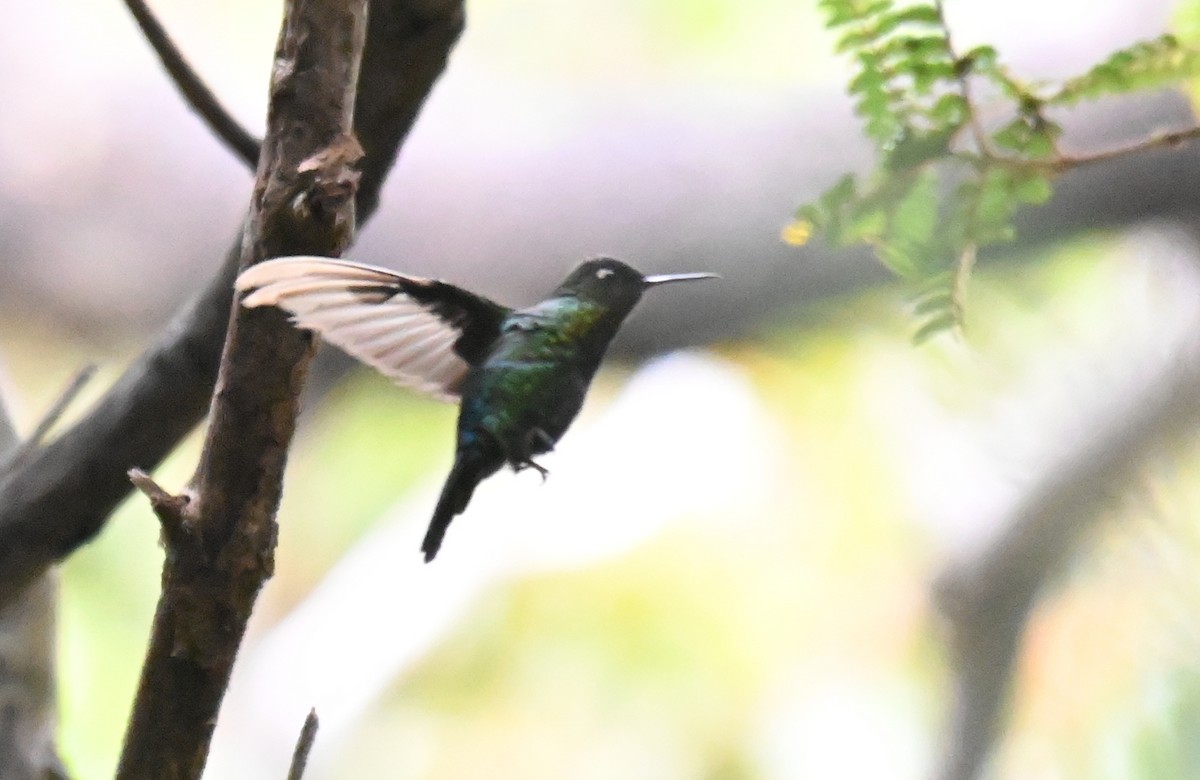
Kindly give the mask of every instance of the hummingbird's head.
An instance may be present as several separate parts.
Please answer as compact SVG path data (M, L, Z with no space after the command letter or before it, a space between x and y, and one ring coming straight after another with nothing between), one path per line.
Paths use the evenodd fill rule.
M602 257L586 261L575 269L560 286L557 293L574 295L579 298L600 303L615 309L631 310L647 288L664 283L710 278L720 278L715 274L703 273L670 274L645 276L630 266L616 259Z

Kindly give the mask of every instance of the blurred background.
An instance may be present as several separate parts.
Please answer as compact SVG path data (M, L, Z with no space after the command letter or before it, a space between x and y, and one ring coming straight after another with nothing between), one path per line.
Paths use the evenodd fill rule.
M514 306L538 300L582 257L611 253L647 272L719 270L724 283L665 289L643 300L560 451L545 459L551 478L503 473L484 485L430 567L416 551L452 453L454 411L331 360L316 372L285 485L276 573L263 592L217 728L209 778L282 777L304 715L314 706L323 720L308 778L925 778L944 762L957 678L934 585L977 565L1049 491L1064 491L1053 510L1081 533L1043 587L1018 651L1006 727L985 777L1138 779L1200 776L1200 532L1194 414L1139 421L1197 365L1200 259L1195 222L1200 151L1182 147L1075 173L1046 208L1024 218L1020 244L983 262L971 283L967 334L913 347L906 291L862 251L788 246L779 239L794 207L870 159L843 89L847 76L812 0L585 0L475 0L466 31L405 148L354 259L452 280ZM101 362L94 398L217 267L245 209L251 177L184 106L119 2L24 3L0 37L0 349L3 395L26 432L81 364ZM61 752L75 777L112 774L158 592L161 552L147 502L135 497L63 567L60 649ZM1083 70L1112 50L1187 20L1166 0L947 2L959 47L989 41L1026 78L1056 78ZM157 0L153 7L201 74L247 126L260 133L279 3ZM1065 120L1070 151L1091 151L1193 123L1183 95L1154 93L1083 107ZM1071 475L1108 457L1114 441L1126 449L1119 479L1094 478L1080 497ZM200 448L195 435L155 475L170 490L187 481Z

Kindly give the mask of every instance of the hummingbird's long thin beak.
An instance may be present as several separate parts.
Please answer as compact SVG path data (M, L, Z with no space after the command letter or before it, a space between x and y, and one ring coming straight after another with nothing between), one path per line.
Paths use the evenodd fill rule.
M675 282L708 279L718 279L722 278L719 274L707 272L695 272L693 273L663 274L646 276L643 279L643 283L646 287Z

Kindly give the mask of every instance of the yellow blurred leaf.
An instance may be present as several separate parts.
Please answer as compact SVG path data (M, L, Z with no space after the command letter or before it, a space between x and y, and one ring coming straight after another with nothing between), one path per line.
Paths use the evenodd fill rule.
M807 220L795 220L784 227L781 232L781 239L787 244L793 246L802 246L806 244L811 237L813 228L812 223Z

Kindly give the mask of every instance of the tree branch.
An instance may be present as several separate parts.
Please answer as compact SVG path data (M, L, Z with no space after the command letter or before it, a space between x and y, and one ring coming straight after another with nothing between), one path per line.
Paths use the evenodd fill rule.
M10 603L0 610L0 776L6 780L64 780L67 776L56 751L56 637L58 578L56 571L46 571Z
M151 470L207 412L226 328L241 246L240 236L214 278L81 421L39 452L22 467L0 477L0 606L51 564L94 536L132 487L126 473L132 466ZM444 68L450 50L463 28L462 0L370 0L370 17L355 114L355 130L365 152L357 198L358 222L363 223L376 209L383 180L426 97Z
M1068 460L1036 486L1016 510L1002 535L971 559L943 572L935 586L936 602L947 624L956 683L942 765L936 777L942 780L971 780L979 776L997 733L1021 638L1031 610L1048 579L1056 572L1079 539L1102 517L1113 496L1135 480L1149 455L1168 442L1193 432L1200 423L1200 355L1192 354L1176 362L1162 379L1129 405L1129 413L1112 417L1108 426L1077 447Z
M1050 167L1056 172L1061 173L1074 169L1154 150L1177 147L1200 137L1200 125L1180 130L1156 133L1142 140L1103 151L1081 155L1065 155L1052 160Z
M46 571L0 611L0 777L10 780L65 780L66 775L57 754L55 743L56 719L55 627L57 611L58 578L55 571ZM16 431L8 415L4 399L0 397L0 459L22 449ZM46 419L56 416L53 409Z
M59 420L83 388L96 372L96 366L92 364L84 367L73 377L28 437L11 450L11 454L6 454L1 451L5 448L0 447L0 476L20 466L34 453L51 429Z
M271 576L278 530L274 520L303 380L314 350L311 335L293 328L279 310L246 309L234 304L205 443L194 478L195 501L156 497L153 501L166 531L163 588L117 774L122 780L199 778L233 663L260 587ZM362 149L352 135L353 108L366 30L367 0L292 0L287 5L272 72L267 128L243 244L242 267L282 255L307 254L337 257L350 245L355 227L354 198Z
M315 709L311 709L305 720L294 751L288 774L288 780L302 780L307 764L308 758L316 737L319 723Z
M1035 172L1045 174L1063 174L1074 170L1133 156L1152 151L1176 148L1200 138L1200 124L1182 129L1166 132L1157 132L1139 140L1097 152L1075 155L1056 153L1052 156L1043 158L1029 158L1010 155L991 149L979 152L971 151L953 152L949 156L973 165L994 165L1022 172Z
M147 6L143 0L125 0L125 4L132 14L143 34L159 58L163 66L186 101L199 115L219 139L240 159L253 169L257 163L260 151L260 144L221 104L214 94L186 61L165 30Z

